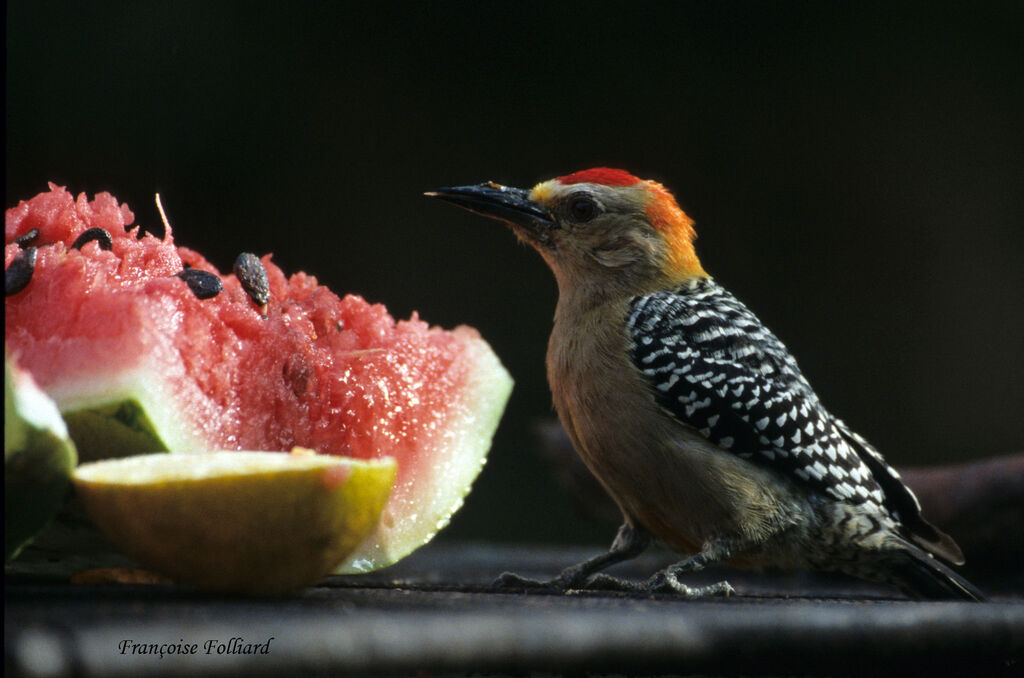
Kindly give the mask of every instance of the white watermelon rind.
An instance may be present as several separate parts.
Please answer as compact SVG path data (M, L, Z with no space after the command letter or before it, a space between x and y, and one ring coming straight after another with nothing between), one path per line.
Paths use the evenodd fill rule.
M335 574L360 574L376 570L397 562L428 542L449 523L455 512L460 508L484 465L513 386L513 379L485 340L468 328L456 328L453 332L465 341L464 355L460 358L468 368L469 377L459 395L459 401L452 403L446 427L433 441L434 449L419 451L415 473L405 481L406 487L396 486L376 530L354 553L335 569ZM407 517L403 521L396 520L395 514Z
M168 408L166 403L171 402L172 394L154 383L153 371L143 368L120 376L116 384L105 383L103 388L96 388L98 381L85 380L79 384L72 382L64 383L53 393L74 439L78 442L82 461L93 461L115 457L165 451L188 452L207 450L203 438L183 426L183 420L173 408Z

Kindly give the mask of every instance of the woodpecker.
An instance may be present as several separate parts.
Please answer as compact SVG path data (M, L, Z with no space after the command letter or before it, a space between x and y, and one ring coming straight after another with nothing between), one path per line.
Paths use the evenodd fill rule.
M578 454L619 506L624 520L609 551L566 569L556 578L544 583L505 573L498 582L507 586L541 586L563 590L583 588L674 591L689 597L733 592L727 581L704 587L688 587L680 577L712 563L835 571L895 585L912 597L982 600L984 594L945 564L963 564L963 555L954 541L923 518L916 497L874 447L826 409L782 342L743 304L705 272L694 249L694 224L663 185L614 168L594 168L542 182L528 190L493 183L439 189L428 194L509 225L518 238L537 250L555 274L559 294L547 354L547 373L556 411ZM687 557L638 583L615 579L599 571L640 554L655 539Z

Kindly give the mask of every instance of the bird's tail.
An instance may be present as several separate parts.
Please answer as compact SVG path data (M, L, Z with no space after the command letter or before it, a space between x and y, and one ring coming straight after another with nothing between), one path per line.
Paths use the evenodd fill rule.
M903 549L893 555L890 571L894 579L894 583L909 596L915 599L948 599L974 601L986 601L986 596L978 588L933 556L917 546L905 542Z

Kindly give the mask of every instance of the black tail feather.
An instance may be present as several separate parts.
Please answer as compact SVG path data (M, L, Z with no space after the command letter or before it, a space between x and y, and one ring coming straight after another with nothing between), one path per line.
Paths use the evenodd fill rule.
M930 554L909 543L893 564L892 571L896 584L909 596L916 599L984 601L988 599L982 591Z

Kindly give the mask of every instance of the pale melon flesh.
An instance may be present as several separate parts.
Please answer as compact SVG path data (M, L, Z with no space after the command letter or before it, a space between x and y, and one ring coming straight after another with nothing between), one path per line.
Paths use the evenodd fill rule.
M391 490L396 468L393 458L362 461L324 455L305 455L237 451L173 455L153 454L82 464L72 477L85 510L109 540L139 563L174 580L209 590L255 594L279 594L312 584L330 572L365 540L375 527Z

